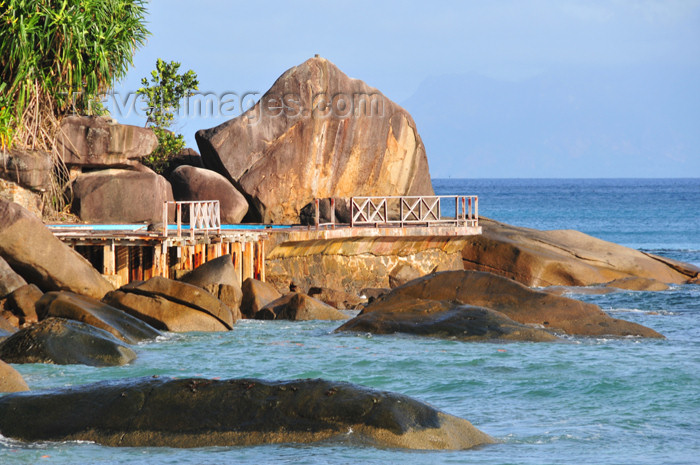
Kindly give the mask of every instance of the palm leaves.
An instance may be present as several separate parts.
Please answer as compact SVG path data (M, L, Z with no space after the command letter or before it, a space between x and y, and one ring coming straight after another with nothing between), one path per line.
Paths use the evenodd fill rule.
M3 119L0 112L0 135L10 134L16 144L36 148L49 148L56 128L57 118L69 112L90 113L92 103L108 90L115 82L125 76L136 47L144 44L148 33L145 26L145 0L0 0L0 77L4 87L0 87L4 101L0 100L10 111L12 117ZM12 139L3 140L6 146Z

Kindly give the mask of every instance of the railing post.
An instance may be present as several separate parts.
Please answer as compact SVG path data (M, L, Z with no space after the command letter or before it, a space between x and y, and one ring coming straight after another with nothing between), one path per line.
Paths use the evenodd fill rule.
M178 203L176 203L176 207L177 225L177 233L178 237L181 237L182 214L182 204Z
M195 236L194 231L195 226L196 218L199 212L198 204L194 203L190 203L189 205L190 215L190 234L191 240L194 240ZM193 211L193 207L194 209L194 214Z
M319 199L315 197L314 201L315 207L315 226L317 230L319 227L320 220L320 216Z
M168 218L168 208L169 202L165 201L163 205L163 236L167 238Z
M478 196L475 196L475 219L478 225L479 216L478 211Z
M331 227L335 228L335 198L331 198L330 201L330 222L333 226Z

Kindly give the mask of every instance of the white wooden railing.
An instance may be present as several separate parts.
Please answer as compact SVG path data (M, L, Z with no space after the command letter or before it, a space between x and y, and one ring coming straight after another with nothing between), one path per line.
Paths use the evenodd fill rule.
M190 236L193 240L196 233L201 232L207 233L212 232L221 233L220 209L219 200L209 200L207 201L168 201L164 202L163 211L163 235L167 236L169 206L174 204L176 211L177 237L181 237L182 233L183 215L183 207L187 208L187 216L189 220L189 230Z
M397 225L401 226L422 224L426 225L455 224L473 227L478 227L478 196L467 196L452 195L448 196L393 196L351 197L351 226L370 225ZM443 216L443 204L454 202L454 216Z

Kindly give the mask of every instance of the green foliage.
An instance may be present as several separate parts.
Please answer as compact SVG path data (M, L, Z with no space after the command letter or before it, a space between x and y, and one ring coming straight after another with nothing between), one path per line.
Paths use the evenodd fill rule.
M148 33L145 24L145 0L0 0L0 81L10 86L3 93L12 117L9 122L0 116L0 130L6 144L11 142L10 135L23 146L49 146L60 116L76 111L80 113L90 112L92 104L118 80L125 76L136 48L144 44Z
M168 63L159 58L156 64L156 70L152 71L150 85L147 78L142 78L142 87L136 92L145 98L147 105L146 115L147 119L146 126L151 127L158 138L159 145L150 155L143 160L145 164L149 166L158 173L162 173L168 165L170 156L178 153L183 149L185 144L183 136L169 131L175 122L175 114L180 108L182 99L193 95L193 91L198 89L197 75L191 69L183 74L179 74L180 63L172 61Z

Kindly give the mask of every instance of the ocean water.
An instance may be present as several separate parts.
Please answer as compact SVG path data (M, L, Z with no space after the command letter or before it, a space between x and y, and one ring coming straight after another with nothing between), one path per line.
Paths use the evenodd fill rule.
M0 437L0 464L49 463L99 463L172 464L271 463L316 464L338 463L469 464L700 464L700 285L678 285L665 292L622 292L601 296L574 296L597 304L614 316L650 326L668 337L664 340L589 338L568 338L565 343L472 343L401 336L373 336L365 334L333 334L337 322L240 322L233 332L176 334L136 347L140 357L130 366L109 368L77 366L15 365L33 390L145 375L221 377L255 377L271 379L322 378L347 381L410 395L467 420L496 438L499 443L465 451L414 451L352 446L332 442L309 445L286 444L251 447L221 447L181 450L168 448L111 448L89 443L22 443ZM573 228L610 241L700 265L700 179L668 180L475 180L437 179L433 181L438 194L479 194L481 215L509 223L541 229Z

